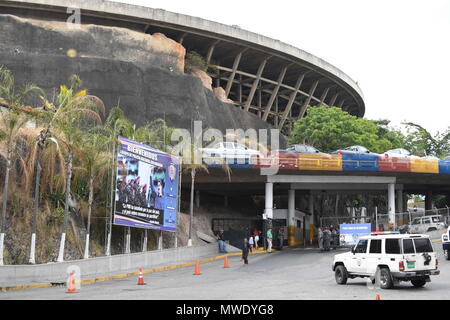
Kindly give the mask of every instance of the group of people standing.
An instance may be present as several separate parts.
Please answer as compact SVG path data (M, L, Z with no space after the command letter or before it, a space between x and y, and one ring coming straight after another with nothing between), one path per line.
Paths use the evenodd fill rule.
M335 250L339 244L339 235L337 229L332 226L326 226L322 228L320 226L318 229L318 237L319 249L322 251L330 251L331 248Z

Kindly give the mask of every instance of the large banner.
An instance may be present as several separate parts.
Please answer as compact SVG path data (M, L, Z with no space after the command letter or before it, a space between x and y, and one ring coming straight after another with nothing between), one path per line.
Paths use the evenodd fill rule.
M115 193L115 205L114 224L133 227L162 230L176 232L180 159L171 155L119 136L119 143L117 163L117 183Z
M354 246L358 241L360 237L371 234L371 224L340 224L340 245L343 246Z

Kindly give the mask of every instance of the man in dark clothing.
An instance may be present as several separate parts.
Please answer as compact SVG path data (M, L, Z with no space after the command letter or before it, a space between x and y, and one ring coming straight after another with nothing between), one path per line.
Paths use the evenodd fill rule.
M285 237L284 232L284 227L280 227L279 231L278 232L278 238L279 246L279 250L282 250L283 249L284 237Z
M245 237L244 240L242 252L242 259L244 260L244 264L248 264L248 260L249 246L247 237Z

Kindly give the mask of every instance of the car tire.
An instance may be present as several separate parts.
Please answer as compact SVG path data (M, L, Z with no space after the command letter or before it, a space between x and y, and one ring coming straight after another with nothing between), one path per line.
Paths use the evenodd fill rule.
M445 249L444 252L444 256L446 260L450 260L450 253L448 249Z
M423 279L414 279L412 280L411 281L411 282L413 286L418 288L423 287L426 283L427 282Z
M335 269L335 279L337 283L338 284L343 285L347 283L348 278L348 274L347 270L344 265L338 265Z
M432 228L428 228L427 231L427 232L436 231L437 229L433 227Z
M379 275L380 279L379 284L380 282L380 287L383 289L391 289L393 286L393 279L389 269L387 268L381 268L379 271Z

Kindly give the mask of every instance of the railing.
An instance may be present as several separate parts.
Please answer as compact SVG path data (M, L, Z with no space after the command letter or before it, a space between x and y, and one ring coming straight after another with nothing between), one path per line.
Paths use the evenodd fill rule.
M372 230L374 231L378 228L382 231L389 230L389 214L383 213L378 213L377 215L373 214L365 216L351 216L353 215L345 216L338 216L320 217L320 227L329 226L333 226L337 227L341 224L351 224L368 223L372 224ZM417 218L429 216L441 216L440 221L444 222L445 226L450 226L450 207L446 206L445 208L436 208L429 210L423 210L419 211L409 210L407 212L395 213L395 221L397 228L400 232L404 232L408 231L408 225Z
M323 154L303 154L283 154L275 156L247 156L243 155L236 157L231 156L223 157L218 156L214 157L204 157L203 160L206 165L212 167L221 167L225 163L235 169L249 169L276 168L280 170L313 170L346 171L350 172L355 171L398 172L426 173L443 174L450 174L450 160L444 160L388 157L373 155Z

